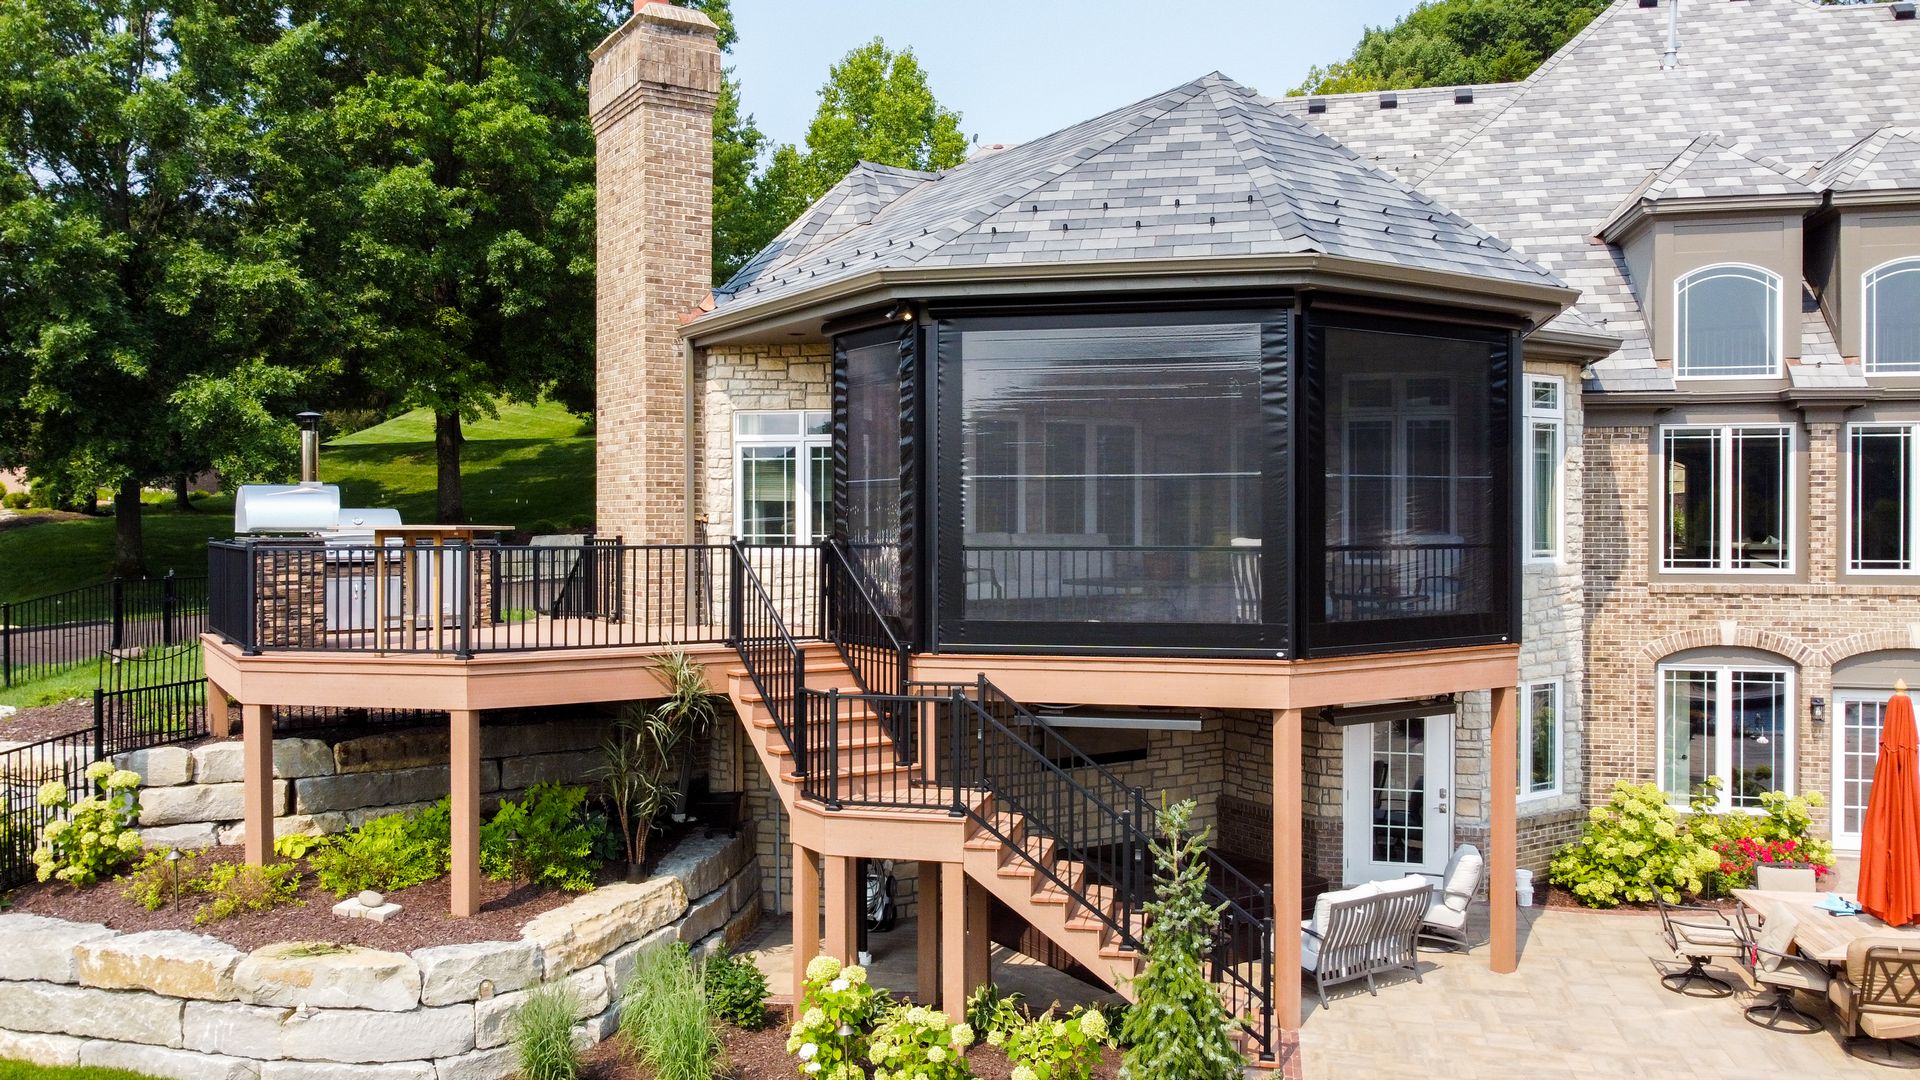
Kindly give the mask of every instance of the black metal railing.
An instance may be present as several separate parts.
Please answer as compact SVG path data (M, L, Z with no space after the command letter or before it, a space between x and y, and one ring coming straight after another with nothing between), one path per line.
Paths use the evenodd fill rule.
M727 624L732 630L731 642L743 661L743 666L794 759L795 774L803 778L809 773L806 679L806 655L782 614L781 608L765 585L744 544L734 544Z
M119 578L40 597L0 604L0 685L10 686L93 660L102 652L168 646L196 639L205 628L208 614L209 580L169 575L156 578Z
M1448 543L1330 544L1326 549L1326 618L1342 622L1486 612L1492 602L1488 587L1494 580L1494 561L1500 551L1490 544Z
M950 739L962 727L954 721L954 700L924 695L870 694L832 689L804 689L803 755L809 767L800 781L802 797L831 809L859 807L953 811L968 799L969 793L948 770Z
M963 551L967 618L979 620L1072 622L1092 620L1226 624L1261 622L1260 545L1250 540L1235 545L1127 545L971 546Z
M101 658L101 675L94 693L94 729L98 755L103 758L134 750L191 741L206 735L205 700L206 685L198 642L189 645L127 657L111 655Z
M214 541L209 544L210 629L247 651L308 650L471 656L484 653L586 648L720 644L735 637L729 600L739 567L751 569L796 636L817 637L823 621L820 555L812 546L705 544L628 545L616 540L585 538L580 543L529 545L455 542L411 546L256 540Z
M85 771L96 759L96 732L79 730L0 751L0 892L33 881L36 873L30 858L43 828L57 816L57 810L39 805L40 786L50 781L60 781L76 799L85 794Z
M822 545L827 637L834 643L863 691L875 695L900 695L910 678L911 651L895 633L890 620L875 598L863 573L857 569L844 545L829 540Z

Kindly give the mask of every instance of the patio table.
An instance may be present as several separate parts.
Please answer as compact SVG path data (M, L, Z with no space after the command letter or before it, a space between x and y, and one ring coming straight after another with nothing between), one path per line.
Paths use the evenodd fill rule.
M1849 943L1865 937L1910 938L1912 947L1920 947L1920 924L1897 928L1889 927L1878 918L1865 914L1836 916L1816 906L1823 898L1822 893L1770 891L1753 889L1736 889L1733 896L1768 920L1781 911L1790 912L1798 919L1793 944L1801 955L1830 966L1845 964Z

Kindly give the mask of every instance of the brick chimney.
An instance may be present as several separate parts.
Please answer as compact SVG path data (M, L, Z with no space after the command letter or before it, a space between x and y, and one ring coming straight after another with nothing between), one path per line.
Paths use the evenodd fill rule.
M597 523L602 534L619 534L629 542L677 542L685 539L686 362L677 331L684 316L708 295L711 277L712 117L722 77L715 25L702 13L665 3L636 0L636 13L594 50L589 109L597 146Z

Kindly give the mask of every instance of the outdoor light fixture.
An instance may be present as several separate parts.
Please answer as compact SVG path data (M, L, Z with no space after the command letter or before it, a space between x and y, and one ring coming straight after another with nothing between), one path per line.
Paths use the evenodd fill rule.
M1826 698L1816 696L1809 699L1809 715L1812 723L1824 723L1826 719Z
M168 865L172 881L173 895L173 906L176 910L179 904L180 890L179 869L178 865L181 855L179 849L170 849L165 858Z

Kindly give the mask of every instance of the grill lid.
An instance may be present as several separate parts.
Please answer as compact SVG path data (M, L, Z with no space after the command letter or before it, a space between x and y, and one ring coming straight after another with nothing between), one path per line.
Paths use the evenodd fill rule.
M291 485L242 485L237 494L235 504L235 532L241 534L271 532L293 532L310 533L337 528L341 521L340 494L337 486L317 484Z

